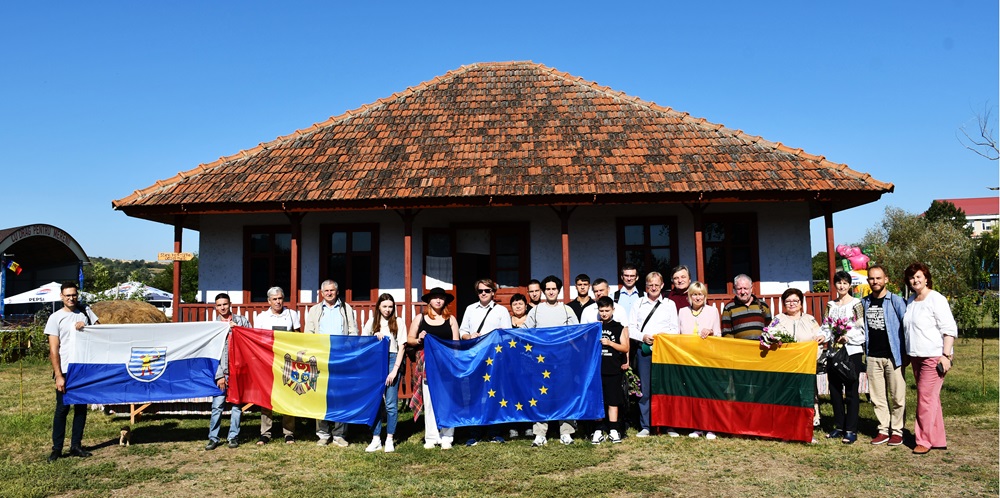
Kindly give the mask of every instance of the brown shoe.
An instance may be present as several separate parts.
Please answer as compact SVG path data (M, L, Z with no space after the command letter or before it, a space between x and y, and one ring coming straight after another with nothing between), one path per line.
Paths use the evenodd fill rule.
M915 454L922 455L927 454L930 450L930 448L921 445L917 445L913 450L914 455Z
M903 439L901 435L894 435L889 438L888 442L888 446L898 446L902 444L903 443Z
M876 445L878 445L883 444L887 442L891 439L888 435L879 433L873 440L872 438L871 444Z

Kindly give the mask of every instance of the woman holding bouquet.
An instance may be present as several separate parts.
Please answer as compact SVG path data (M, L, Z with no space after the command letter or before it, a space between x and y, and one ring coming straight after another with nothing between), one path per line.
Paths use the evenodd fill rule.
M783 307L782 312L776 315L769 329L773 333L782 333L792 337L795 342L815 341L823 344L827 339L816 320L810 315L803 312L804 294L797 288L788 288L781 296ZM814 417L813 424L815 428L820 425L820 419L818 401L818 396L814 401Z
M838 297L828 303L824 327L828 332L832 347L845 347L855 373L848 378L844 378L832 369L827 372L834 418L834 430L828 434L826 438L842 438L843 444L853 444L857 439L857 432L859 405L859 373L865 370L862 360L865 336L864 331L864 314L862 302L850 294L852 278L848 271L837 271L834 277L834 284ZM845 397L847 405L845 414L844 404Z

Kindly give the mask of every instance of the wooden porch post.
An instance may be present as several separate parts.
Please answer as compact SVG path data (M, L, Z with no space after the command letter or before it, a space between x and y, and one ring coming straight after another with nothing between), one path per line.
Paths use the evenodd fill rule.
M833 284L834 276L836 271L835 264L835 254L833 220L833 212L832 203L828 201L822 203L824 218L826 237L826 242L828 257L828 273L829 291L833 299L836 298L836 290Z
M403 302L404 308L404 320L408 328L414 315L412 293L413 280L412 275L412 239L413 223L416 216L419 212L407 208L402 211L396 210L397 214L402 218L404 225L404 294Z
M562 256L562 266L564 302L569 302L571 298L570 288L574 285L570 280L570 259L568 225L570 216L576 207L568 208L562 205L556 212L560 220L561 228Z
M703 241L703 229L702 216L707 204L703 204L699 202L689 205L685 204L692 213L693 221L696 257L695 261L696 267L696 278L698 281L705 282L705 271Z
M172 317L172 322L177 322L181 321L180 303L181 293L181 260L174 260L173 265L173 280ZM184 215L176 215L174 219L174 239L173 250L176 254L182 252L182 236Z
M290 250L291 254L290 269L291 273L290 278L290 286L288 299L291 309L295 310L300 299L300 270L302 226L303 213L295 213L285 212L290 221L291 229L291 233Z

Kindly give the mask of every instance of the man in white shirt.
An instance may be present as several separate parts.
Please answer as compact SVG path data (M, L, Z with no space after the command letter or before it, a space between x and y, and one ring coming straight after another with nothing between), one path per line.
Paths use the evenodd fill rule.
M630 339L639 342L641 346L634 351L643 395L639 400L641 430L636 437L646 437L650 435L650 393L653 335L666 333L671 334L679 333L677 310L673 301L661 297L663 286L663 279L660 273L654 271L646 275L646 294L631 310L628 328ZM668 427L667 433L672 437L680 435Z
M509 311L504 307L495 303L494 298L497 287L496 283L490 279L480 279L475 285L478 296L479 302L470 305L466 308L462 322L459 328L460 338L464 340L475 338L488 333L496 329L509 329L512 325Z
M90 457L92 453L82 448L82 440L88 407L84 404L68 405L63 404L63 397L66 391L66 376L70 351L73 347L75 335L81 333L85 326L98 324L98 318L89 307L79 305L79 288L75 282L67 282L61 285L61 297L64 307L52 314L48 319L44 331L48 339L51 362L56 391L56 407L53 420L52 438L53 446L47 462L52 463L62 456L67 417L71 406L74 412L69 455L80 457Z
M256 316L253 323L254 328L278 331L300 331L300 318L298 313L284 306L284 293L280 287L272 287L267 292L269 308ZM268 443L271 439L271 429L273 424L272 413L269 409L261 408L261 415L260 436L256 444L261 445ZM295 442L294 433L295 418L287 414L282 416L282 430L286 444L291 444Z
M321 283L319 291L322 301L310 309L307 314L304 332L313 334L336 335L359 335L355 313L349 304L338 299L339 295L339 286L336 281L328 279ZM350 444L345 438L347 424L339 422L332 423L325 420L316 420L317 445L325 446L331 443L339 447L346 447Z
M622 267L620 276L623 286L614 293L615 308L623 308L626 314L630 314L632 306L640 300L643 296L643 292L636 287L638 272L637 268L631 264L625 264Z
M608 281L602 278L597 278L593 283L591 288L594 294L594 303L601 298L609 295L609 285ZM600 321L598 314L598 306L589 306L583 309L580 323L584 324L589 323L595 323ZM628 314L623 306L619 305L614 307L612 319L626 327L628 326Z
M556 327L568 325L575 325L579 323L575 313L571 308L558 300L562 285L562 280L552 274L544 278L541 283L544 294L545 300L529 312L524 324L524 328L535 328ZM547 438L548 422L535 422L532 429L535 437L531 447L539 447L547 444ZM572 434L576 431L575 422L564 420L559 423L560 442L566 445L573 444Z

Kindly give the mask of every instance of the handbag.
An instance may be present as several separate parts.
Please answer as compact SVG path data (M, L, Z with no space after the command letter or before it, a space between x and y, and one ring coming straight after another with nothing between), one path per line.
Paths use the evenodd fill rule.
M830 355L827 360L827 371L834 373L843 379L848 380L857 377L858 373L856 371L845 346L835 349Z

